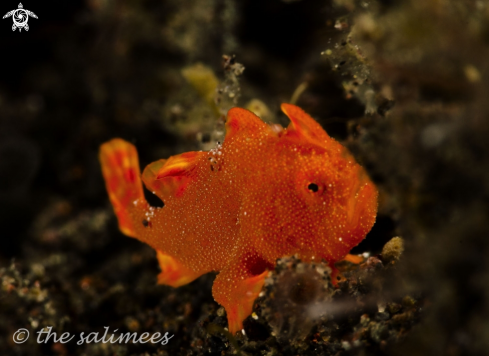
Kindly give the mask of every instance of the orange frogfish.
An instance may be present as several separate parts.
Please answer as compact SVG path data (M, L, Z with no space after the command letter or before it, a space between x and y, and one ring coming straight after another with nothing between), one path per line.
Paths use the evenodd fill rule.
M260 292L268 271L274 268L276 259L296 254L302 261L327 261L330 265L344 258L352 248L362 241L376 220L378 191L362 167L357 163L347 149L328 135L319 124L300 108L289 104L282 104L281 109L292 121L286 129L276 125L270 126L248 110L237 108L229 110L226 123L226 135L223 144L207 152L189 152L151 163L140 173L137 152L133 145L121 139L114 139L100 146L100 159L108 193L118 219L120 230L125 234L138 239L154 248L162 271L158 276L158 283L176 287L184 285L210 271L219 271L212 288L214 299L226 309L230 333L241 331L243 320L251 314L254 301ZM141 178L147 188L164 202L164 207L156 208L149 205L144 197Z

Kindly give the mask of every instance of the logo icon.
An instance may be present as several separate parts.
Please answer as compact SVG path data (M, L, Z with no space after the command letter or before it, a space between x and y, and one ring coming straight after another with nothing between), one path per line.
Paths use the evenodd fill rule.
M12 16L13 20L13 24L12 29L14 32L18 27L20 33L23 27L27 32L29 29L28 22L29 16L30 16L37 19L38 17L33 12L24 9L22 3L19 3L18 8L9 12L5 15L4 14L3 19Z

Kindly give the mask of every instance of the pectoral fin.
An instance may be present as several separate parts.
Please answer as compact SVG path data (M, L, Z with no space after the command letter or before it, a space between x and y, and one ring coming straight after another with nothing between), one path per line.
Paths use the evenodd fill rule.
M219 273L214 282L213 287L213 295L215 300L225 308L227 315L230 334L234 334L243 328L243 321L252 313L254 301L258 296L261 291L264 284L266 275L269 274L267 270L256 276L244 276L225 270Z
M240 263L222 270L216 278L213 285L213 293L214 299L226 309L230 333L234 334L243 328L243 320L252 313L254 301L258 296L261 291L268 273L270 269L273 269L274 265L253 251L243 255L243 258L239 259Z

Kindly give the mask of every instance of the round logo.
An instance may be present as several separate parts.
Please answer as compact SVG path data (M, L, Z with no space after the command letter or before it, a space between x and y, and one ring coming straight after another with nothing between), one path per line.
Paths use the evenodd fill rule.
M25 342L29 337L29 332L27 329L23 328L22 328L18 330L13 334L13 341L17 344L21 344Z
M12 16L14 24L18 27L23 27L27 24L28 20L28 15L25 9L18 9L16 10L15 10Z

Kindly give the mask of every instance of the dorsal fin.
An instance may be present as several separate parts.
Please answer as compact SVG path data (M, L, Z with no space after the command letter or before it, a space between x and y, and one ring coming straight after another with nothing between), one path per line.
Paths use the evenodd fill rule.
M270 130L270 127L260 119L260 118L250 111L242 108L235 107L229 110L227 115L226 126L226 134L225 139L227 140L231 139L237 135L245 134L252 132L258 132L264 130Z
M329 135L325 131L315 120L300 108L294 105L283 103L281 106L281 110L288 116L291 121L287 129L287 136L292 137L305 138L322 144L326 141L330 141L331 139Z
M156 161L148 165L144 170L142 175L142 179L146 187L164 201L164 199L170 196L179 196L183 193L191 178L192 174L198 163L200 156L207 154L204 152L194 152L185 153Z

